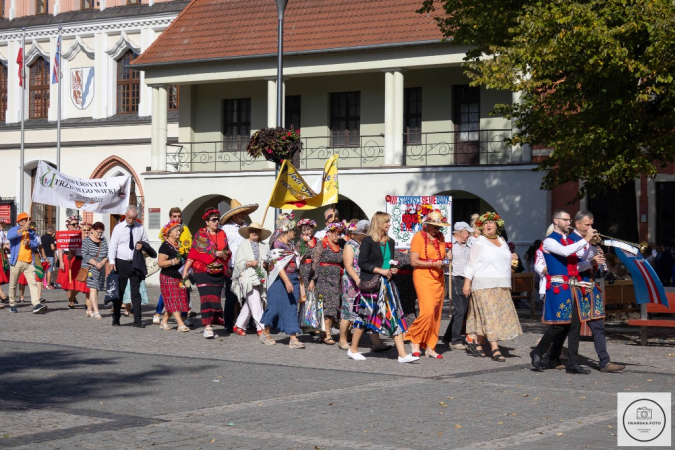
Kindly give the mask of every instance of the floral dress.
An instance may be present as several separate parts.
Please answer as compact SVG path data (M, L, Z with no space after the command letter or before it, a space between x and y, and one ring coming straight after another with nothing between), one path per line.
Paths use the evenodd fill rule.
M342 295L341 318L346 320L349 319L354 319L356 311L355 309L358 305L358 298L359 292L358 287L345 269L342 279ZM358 262L360 250L360 244L352 239L345 244L353 248L354 254L353 268L358 275L361 271Z
M312 252L312 266L311 279L315 281L315 295L323 301L324 317L337 320L340 316L342 289L343 261L343 250L338 245L338 251L336 252L332 249L327 240L318 243Z
M307 242L303 241L301 237L297 242L296 249L300 256L300 265L299 269L301 281L305 286L309 283L312 269L312 250L316 247L317 239L313 237Z

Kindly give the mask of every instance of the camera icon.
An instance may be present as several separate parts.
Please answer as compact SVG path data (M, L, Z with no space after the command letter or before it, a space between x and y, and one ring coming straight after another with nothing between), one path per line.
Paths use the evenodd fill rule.
M652 409L645 407L641 407L643 408L637 408L636 414L636 418L639 420L651 420L652 418Z

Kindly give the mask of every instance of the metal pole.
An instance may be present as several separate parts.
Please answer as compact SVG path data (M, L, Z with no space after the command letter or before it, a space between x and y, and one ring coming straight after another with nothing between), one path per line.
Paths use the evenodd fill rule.
M59 172L61 169L60 165L61 157L61 101L62 89L61 82L62 84L61 63L61 41L62 25L57 28L59 29L57 40L57 53L59 60L58 62L57 81L57 144L56 167ZM60 206L56 206L56 221L55 228L58 229L60 222Z
M283 102L283 23L285 10L288 0L276 0L277 11L278 15L278 43L277 66L277 80L276 84L277 92L277 102L276 127L283 127L283 116L282 112ZM275 180L278 178L280 166L277 162L275 165ZM279 210L275 208L275 227L279 214Z
M24 117L25 87L25 34L26 28L22 26L22 35L21 52L22 56L21 61L20 80L21 88L20 95L21 99L20 104L21 126L20 139L20 185L19 208L19 212L23 212L24 204L24 166L25 162L24 145Z

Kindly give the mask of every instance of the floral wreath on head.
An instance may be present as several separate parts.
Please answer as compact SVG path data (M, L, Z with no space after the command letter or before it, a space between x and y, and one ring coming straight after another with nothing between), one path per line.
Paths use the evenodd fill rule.
M214 215L218 215L216 216L220 217L220 212L218 209L214 208L210 208L202 215L202 219L204 220L208 220L209 216Z
M67 218L65 222L67 226L68 224L69 226L70 222L74 221L78 222L78 224L80 223L80 219L76 216L71 216L67 217Z
M297 222L294 220L295 216L293 213L283 213L278 216L276 223L276 232L287 232L292 230L296 228Z
M307 218L299 220L297 226L299 228L300 228L306 225L313 227L311 228L315 228L317 227L317 223L314 220Z
M482 229L485 222L488 221L495 221L499 231L504 228L504 220L495 212L487 212L478 218L475 223L475 226Z
M337 222L329 224L326 227L326 232L344 232L347 227L347 224L343 221L341 222Z
M80 228L84 228L86 227L91 229L93 225L92 223L88 222L81 222L79 226Z
M163 227L161 231L162 235L165 239L168 238L168 235L171 230L176 227L180 227L182 231L183 224L179 221L172 220L163 226Z
M345 231L347 232L351 232L355 231L357 227L357 223L347 223L345 227Z

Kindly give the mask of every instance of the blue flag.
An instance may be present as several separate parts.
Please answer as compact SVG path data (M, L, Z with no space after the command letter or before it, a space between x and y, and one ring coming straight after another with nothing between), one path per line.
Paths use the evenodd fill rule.
M630 272L632 279L637 303L640 304L652 303L659 304L669 307L664 287L651 265L640 255L635 255L629 254L617 247L616 254Z

